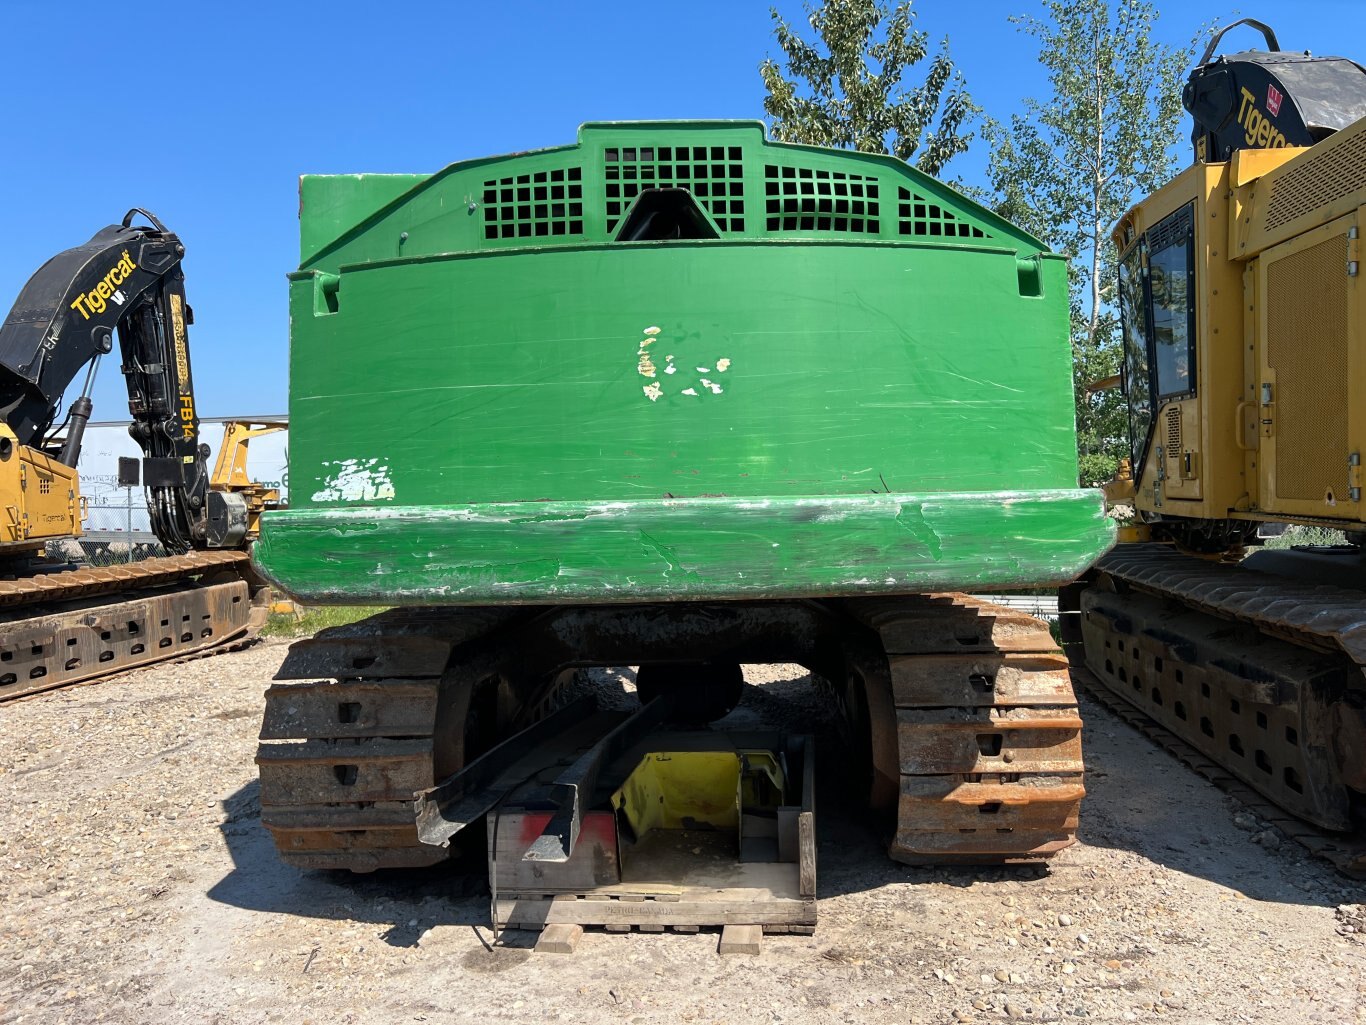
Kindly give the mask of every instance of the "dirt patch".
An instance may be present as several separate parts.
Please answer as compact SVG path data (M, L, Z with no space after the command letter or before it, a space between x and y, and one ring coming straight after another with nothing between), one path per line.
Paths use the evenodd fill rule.
M286 650L282 641L238 653L134 673L107 684L54 693L0 710L0 908L0 1022L371 1023L423 1021L832 1022L1070 1021L1274 1022L1366 1022L1366 946L1355 924L1366 890L1306 857L1294 844L1260 845L1229 799L1092 703L1084 703L1088 789L1081 842L1043 869L915 870L888 861L876 825L860 817L843 788L831 708L797 667L757 667L733 723L817 732L821 922L815 935L769 937L760 956L718 957L715 934L587 934L573 956L532 955L528 934L511 933L493 947L483 881L450 868L366 876L302 872L280 865L260 824L253 758L263 693ZM632 702L629 673L600 673L584 684L623 706Z

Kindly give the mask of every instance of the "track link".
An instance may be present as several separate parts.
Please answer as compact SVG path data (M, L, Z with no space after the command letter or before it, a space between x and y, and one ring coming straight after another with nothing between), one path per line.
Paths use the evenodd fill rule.
M115 567L80 569L0 581L0 623L4 626L0 648L0 702L21 698L59 687L92 682L144 665L194 656L249 639L264 625L266 609L255 600L265 590L253 587L244 576L249 560L244 552L212 552L170 557Z
M249 553L239 550L197 552L102 567L88 567L0 580L0 609L43 603L63 602L76 599L172 584L194 577L220 571L244 572L249 563Z
M1144 731L1188 763L1227 790L1236 779L1240 798L1267 811L1258 814L1350 875L1366 868L1366 593L1302 582L1231 564L1195 559L1165 545L1124 545L1105 557L1087 578L1085 587L1065 596L1079 614L1075 629L1066 627L1070 653L1087 680L1105 689L1106 705L1121 704L1129 721L1147 721Z
M1080 718L1065 659L1043 621L960 594L850 602L855 617L878 633L889 671L895 745L878 742L879 722L889 714L874 698L876 684L868 680L875 762L881 751L894 750L899 790L896 832L888 853L896 860L912 864L970 863L991 864L1043 859L1074 843L1084 789Z

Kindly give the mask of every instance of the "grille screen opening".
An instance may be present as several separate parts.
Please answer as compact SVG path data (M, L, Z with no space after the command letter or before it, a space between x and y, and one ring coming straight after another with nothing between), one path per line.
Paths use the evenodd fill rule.
M487 180L483 184L484 236L485 240L558 237L583 234L582 170L578 166Z
M898 222L900 235L924 238L984 238L990 236L981 229L963 220L956 214L940 205L937 201L923 197L904 187L898 187Z
M880 235L879 183L875 177L844 172L769 164L765 168L765 201L766 227L768 231L843 232Z
M648 147L609 147L604 150L604 210L608 234L614 232L628 208L640 193L648 189L686 189L711 216L721 231L739 232L744 230L744 172L741 146L652 146Z
M714 239L719 237L717 231L707 220L688 190L675 188L667 189L654 188L642 191L628 211L615 239L619 242L679 240L684 239Z
M1268 231L1274 230L1322 207L1345 194L1355 192L1366 173L1366 135L1358 134L1348 141L1338 144L1309 163L1301 165L1276 178L1271 189L1264 228Z

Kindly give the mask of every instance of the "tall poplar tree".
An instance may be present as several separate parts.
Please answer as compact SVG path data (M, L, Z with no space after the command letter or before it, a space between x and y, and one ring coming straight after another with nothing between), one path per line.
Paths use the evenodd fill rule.
M1002 214L1072 257L1070 280L1079 455L1081 482L1091 484L1109 479L1128 450L1125 406L1117 390L1090 395L1084 385L1118 373L1122 351L1116 307L1117 253L1108 233L1130 206L1174 176L1185 115L1180 100L1183 81L1194 60L1196 38L1183 47L1171 47L1152 39L1158 12L1149 0L1043 0L1044 18L1025 16L1010 19L1038 41L1038 59L1048 73L1051 96L1025 100L1025 114L1012 117L1009 127L989 121L983 131L992 146L989 174Z
M946 38L931 58L927 33L914 28L915 15L910 0L900 0L893 9L884 0L825 0L817 6L803 5L818 41L808 42L774 10L775 36L785 56L786 71L770 58L759 66L767 93L764 104L775 140L892 154L937 177L949 159L966 150L972 134L963 132L964 123L977 111L950 57ZM923 83L913 86L902 84L908 70L925 59L931 60Z

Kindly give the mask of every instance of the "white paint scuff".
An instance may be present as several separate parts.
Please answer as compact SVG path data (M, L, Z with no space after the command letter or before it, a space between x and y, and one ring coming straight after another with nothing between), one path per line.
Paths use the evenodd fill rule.
M312 494L312 502L335 502L393 500L395 494L389 467L376 458L364 459L351 459L323 462L323 487Z
M637 371L639 375L651 379L656 379L661 374L671 376L678 372L673 353L666 355L662 367L656 363L650 352L650 345L659 340L662 330L657 324L642 329L643 336L637 345ZM677 394L693 397L698 397L706 392L716 395L723 394L724 388L706 377L700 377L696 383L678 390ZM698 365L694 369L700 375L725 373L731 368L732 360L727 357L720 357L715 362L715 371L706 366ZM666 394L657 379L643 387L643 393L653 404Z

